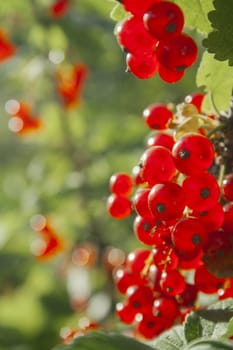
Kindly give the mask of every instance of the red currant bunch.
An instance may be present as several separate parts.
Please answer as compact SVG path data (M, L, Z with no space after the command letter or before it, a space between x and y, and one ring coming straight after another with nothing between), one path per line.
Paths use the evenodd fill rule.
M115 31L117 40L119 44L127 53L126 58L127 68L132 74L141 79L147 79L152 77L158 73L163 80L169 83L174 83L182 78L186 69L194 64L197 58L198 51L197 46L192 38L188 35L182 32L184 25L184 18L183 13L180 7L171 1L153 0L135 1L137 0L122 0L121 2L125 10L131 15L118 24Z
M117 290L124 295L124 300L117 304L117 314L124 323L133 325L136 334L150 340L176 323L182 322L185 314L197 306L200 293L215 294L220 299L233 296L233 276L232 272L233 250L233 157L225 158L226 145L223 153L214 146L216 138L224 139L224 135L215 130L225 130L220 126L223 120L202 111L203 93L186 96L184 103L178 105L176 110L171 110L166 104L152 104L143 110L144 124L153 131L148 140L146 149L141 156L138 163L133 169L132 176L122 173L114 174L110 180L110 199L114 196L116 206L108 204L109 213L116 218L123 218L134 212L133 231L136 239L146 247L131 252L123 266L113 272ZM123 200L129 203L127 211ZM128 1L128 8L134 4ZM226 136L226 144L230 145ZM165 27L167 23L161 22ZM225 168L226 174L222 174Z

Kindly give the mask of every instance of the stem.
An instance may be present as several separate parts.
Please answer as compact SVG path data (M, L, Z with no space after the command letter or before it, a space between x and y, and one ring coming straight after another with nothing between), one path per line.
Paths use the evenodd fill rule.
M220 131L225 128L226 125L225 124L221 124L209 132L206 136L208 138L209 138L213 135L219 131Z

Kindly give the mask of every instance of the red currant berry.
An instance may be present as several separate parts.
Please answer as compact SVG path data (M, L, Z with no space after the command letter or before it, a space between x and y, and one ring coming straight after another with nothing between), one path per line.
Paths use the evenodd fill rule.
M168 271L173 270L177 268L179 262L179 258L178 257L171 247L166 245L162 245L153 249L153 262L160 272L161 271L165 270Z
M195 106L197 108L198 112L201 112L201 108L203 100L205 95L202 93L195 93L190 95L189 95L185 97L185 103L191 104Z
M195 271L195 275L194 279L195 281L195 285L199 291L209 294L213 294L218 292L217 291L223 287L225 280L224 278L219 278L213 275L208 271L204 265L202 265Z
M143 184L144 182L144 181L141 176L141 169L140 165L137 165L133 167L132 172L132 177L134 181L134 184L137 186L139 186Z
M131 252L128 254L126 265L127 263L127 268L136 276L141 274L142 273L144 269L148 259L151 253L151 251L147 249L138 249Z
M167 297L164 296L159 298L154 301L153 308L153 314L158 318L158 322L162 324L163 324L165 329L170 328L173 324L175 320L179 315L179 311L177 303L175 298Z
M145 284L145 280L138 275L138 276L135 275L131 272L125 269L121 268L119 270L118 268L114 275L115 284L117 288L120 293L124 294L126 293L128 288L135 285L143 285L144 282Z
M140 334L142 336L147 339L152 339L154 338L164 331L164 327L159 318L153 315L152 311L148 311L147 313L142 313L144 314L137 315L136 320L137 321L136 328L136 333Z
M117 25L116 30L116 37L119 44L121 46L127 51L135 55L139 55L140 56L146 54L151 54L153 51L157 42L157 40L151 36L145 28L142 18L138 17L131 17L125 19Z
M146 312L147 310L151 310L153 303L154 300L153 293L152 289L150 287L143 285L145 286L133 286L129 288L128 288L127 292L128 300L129 305L131 305L131 308L135 310L135 314L143 312Z
M121 0L122 4L124 7L126 11L130 12L135 15L143 15L147 10L150 6L156 2L160 1L162 0L125 0Z
M182 187L175 183L169 182L165 182L162 184L157 184L153 186L149 194L148 199L148 204L152 214L157 218L164 220L169 219L174 219L179 218L182 214L186 204L184 191Z
M180 8L176 4L169 1L162 1L152 5L147 11L144 15L143 19L146 27L150 33L152 35L159 40L172 40L176 36L181 33L184 25L184 18L183 13Z
M159 132L158 132L153 135L151 135L147 141L147 145L148 147L157 146L162 146L167 148L171 151L173 147L175 142L174 139L171 135L165 133Z
M108 212L113 218L118 219L123 219L129 216L132 212L132 208L131 203L129 199L125 197L113 194L109 196L107 202L107 208Z
M164 272L163 272L161 277L160 284L162 292L167 295L172 296L176 296L176 295L181 293L184 291L186 284L184 277L181 275L179 271L175 270L170 270L172 271Z
M154 129L166 129L168 121L173 117L173 113L168 109L166 105L160 104L155 104L148 106L143 112L143 117L146 124L149 128Z
M214 176L209 173L200 173L202 174L197 174L186 178L183 183L183 188L185 192L186 196L186 203L188 207L194 210L203 211L207 210L216 205L219 199L220 195L220 189L217 181Z
M162 146L153 146L146 150L142 156L141 161L142 169L141 173L143 178L146 183L147 181L150 187L154 185L165 181L169 181L175 176L176 170L174 162L170 151L166 148Z
M133 190L133 180L128 174L124 173L117 173L113 175L112 175L110 179L110 191L115 194L120 196L129 197L131 194Z
M140 79L148 79L152 77L157 73L158 67L158 63L156 55L152 53L148 55L134 55L130 53L129 52L126 56L126 62L128 70L131 73L135 76Z
M180 251L189 252L195 251L201 248L205 243L207 239L208 234L203 224L197 219L193 217L188 217L182 219L176 224L171 233L171 237L175 248Z
M223 194L225 198L229 201L233 201L233 173L226 175L223 180Z
M217 203L217 204L210 208L210 209L203 211L194 211L192 212L192 216L196 217L196 218L203 223L206 228L208 232L214 231L220 228L221 227L224 220L224 213L222 205L219 203Z
M154 233L154 229L156 226L156 220L152 217L145 217L137 216L134 221L134 227L133 225L135 236L136 236L138 240L147 245L152 245L156 244L157 238L155 231Z
M148 205L148 196L150 192L150 189L139 189L134 196L133 200L133 204L134 208L138 215L145 217L151 216L151 212Z
M161 64L159 64L158 67L158 71L160 78L164 81L168 83L175 83L182 79L185 73L185 70L181 71L177 71L173 69L169 69L165 67Z
M194 306L195 303L197 298L198 292L198 290L195 285L187 283L186 282L186 286L183 292L179 295L177 299L180 306L181 305L187 307Z
M206 170L210 168L213 163L214 159L214 149L212 143L207 138L203 136L198 134L194 134L190 133L185 135L178 140L175 144L173 148L172 152L177 169L183 173L187 175L191 175L201 173Z
M160 64L166 68L172 70L179 72L183 72L187 68L194 64L197 58L198 51L197 46L191 37L186 34L181 34L170 40L164 41L160 41L157 47L156 52L157 58Z
M179 265L180 269L185 270L189 270L196 269L203 264L202 260L203 254L202 250L197 250L191 253L187 253L186 255L179 255Z
M127 324L129 324L133 323L135 316L135 311L128 303L124 304L120 302L116 304L116 312L121 321Z

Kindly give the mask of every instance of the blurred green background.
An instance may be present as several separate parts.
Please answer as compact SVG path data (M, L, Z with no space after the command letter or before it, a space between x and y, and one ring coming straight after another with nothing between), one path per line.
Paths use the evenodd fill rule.
M143 82L125 72L125 58L115 39L113 32L115 23L109 17L114 3L108 0L71 0L67 15L57 20L49 15L50 0L9 0L0 2L0 27L4 28L17 47L16 55L0 65L1 90L0 95L0 159L1 163L0 182L1 193L0 200L0 349L15 350L49 350L60 342L60 329L76 325L87 316L107 328L117 327L113 307L116 297L108 267L102 260L110 246L126 253L142 245L133 237L132 226L133 217L123 221L113 221L106 212L106 199L109 194L108 181L113 173L121 171L130 173L144 149L148 131L142 120L141 113L147 105L157 102L181 102L186 94L196 91L195 82L196 66L188 70L182 81L173 85L166 84L157 77ZM57 96L55 82L55 71L64 63L75 64L82 62L87 64L90 71L81 102L77 108L66 110ZM48 217L53 227L66 242L66 248L63 253L47 262L37 261L30 248L37 236L30 224L35 215L41 215ZM32 106L33 112L42 118L43 128L22 138L8 129L9 117L5 110L5 103L10 99L23 100ZM84 242L90 242L96 261L90 266L81 267L72 260L74 249ZM73 305L72 296L81 285L86 291L85 305ZM56 64L51 60L51 52L64 54L63 62ZM105 312L94 311L96 303L102 305Z

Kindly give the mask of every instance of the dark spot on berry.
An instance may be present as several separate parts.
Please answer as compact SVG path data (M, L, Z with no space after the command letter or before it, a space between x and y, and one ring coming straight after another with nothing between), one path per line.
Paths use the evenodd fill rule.
M145 222L143 225L143 228L145 232L146 232L150 231L151 227L151 224L149 222Z
M168 24L166 28L166 32L171 33L175 32L177 28L177 27L176 23L171 23L169 24Z
M167 287L166 290L169 294L170 293L173 291L173 288L169 287Z
M194 234L196 235L193 235L192 239L192 243L195 245L197 245L201 243L201 238L199 234Z
M158 124L154 124L153 127L153 129L159 129L159 125Z
M166 206L162 203L158 203L156 206L156 208L157 212L162 213L164 213L166 210Z
M141 304L139 301L135 300L132 304L133 307L136 308L140 308Z
M209 197L211 192L209 188L203 188L202 190L201 188L200 196L201 194L201 198L205 199Z
M182 72L188 67L184 65L179 65L181 66L177 66L175 70L178 72Z
M153 328L155 326L155 322L153 321L149 321L147 324L147 328Z
M190 152L188 150L184 149L182 149L179 153L179 157L183 160L185 160L189 158L190 156Z
M203 211L198 214L203 217L204 216L208 215L208 211Z

